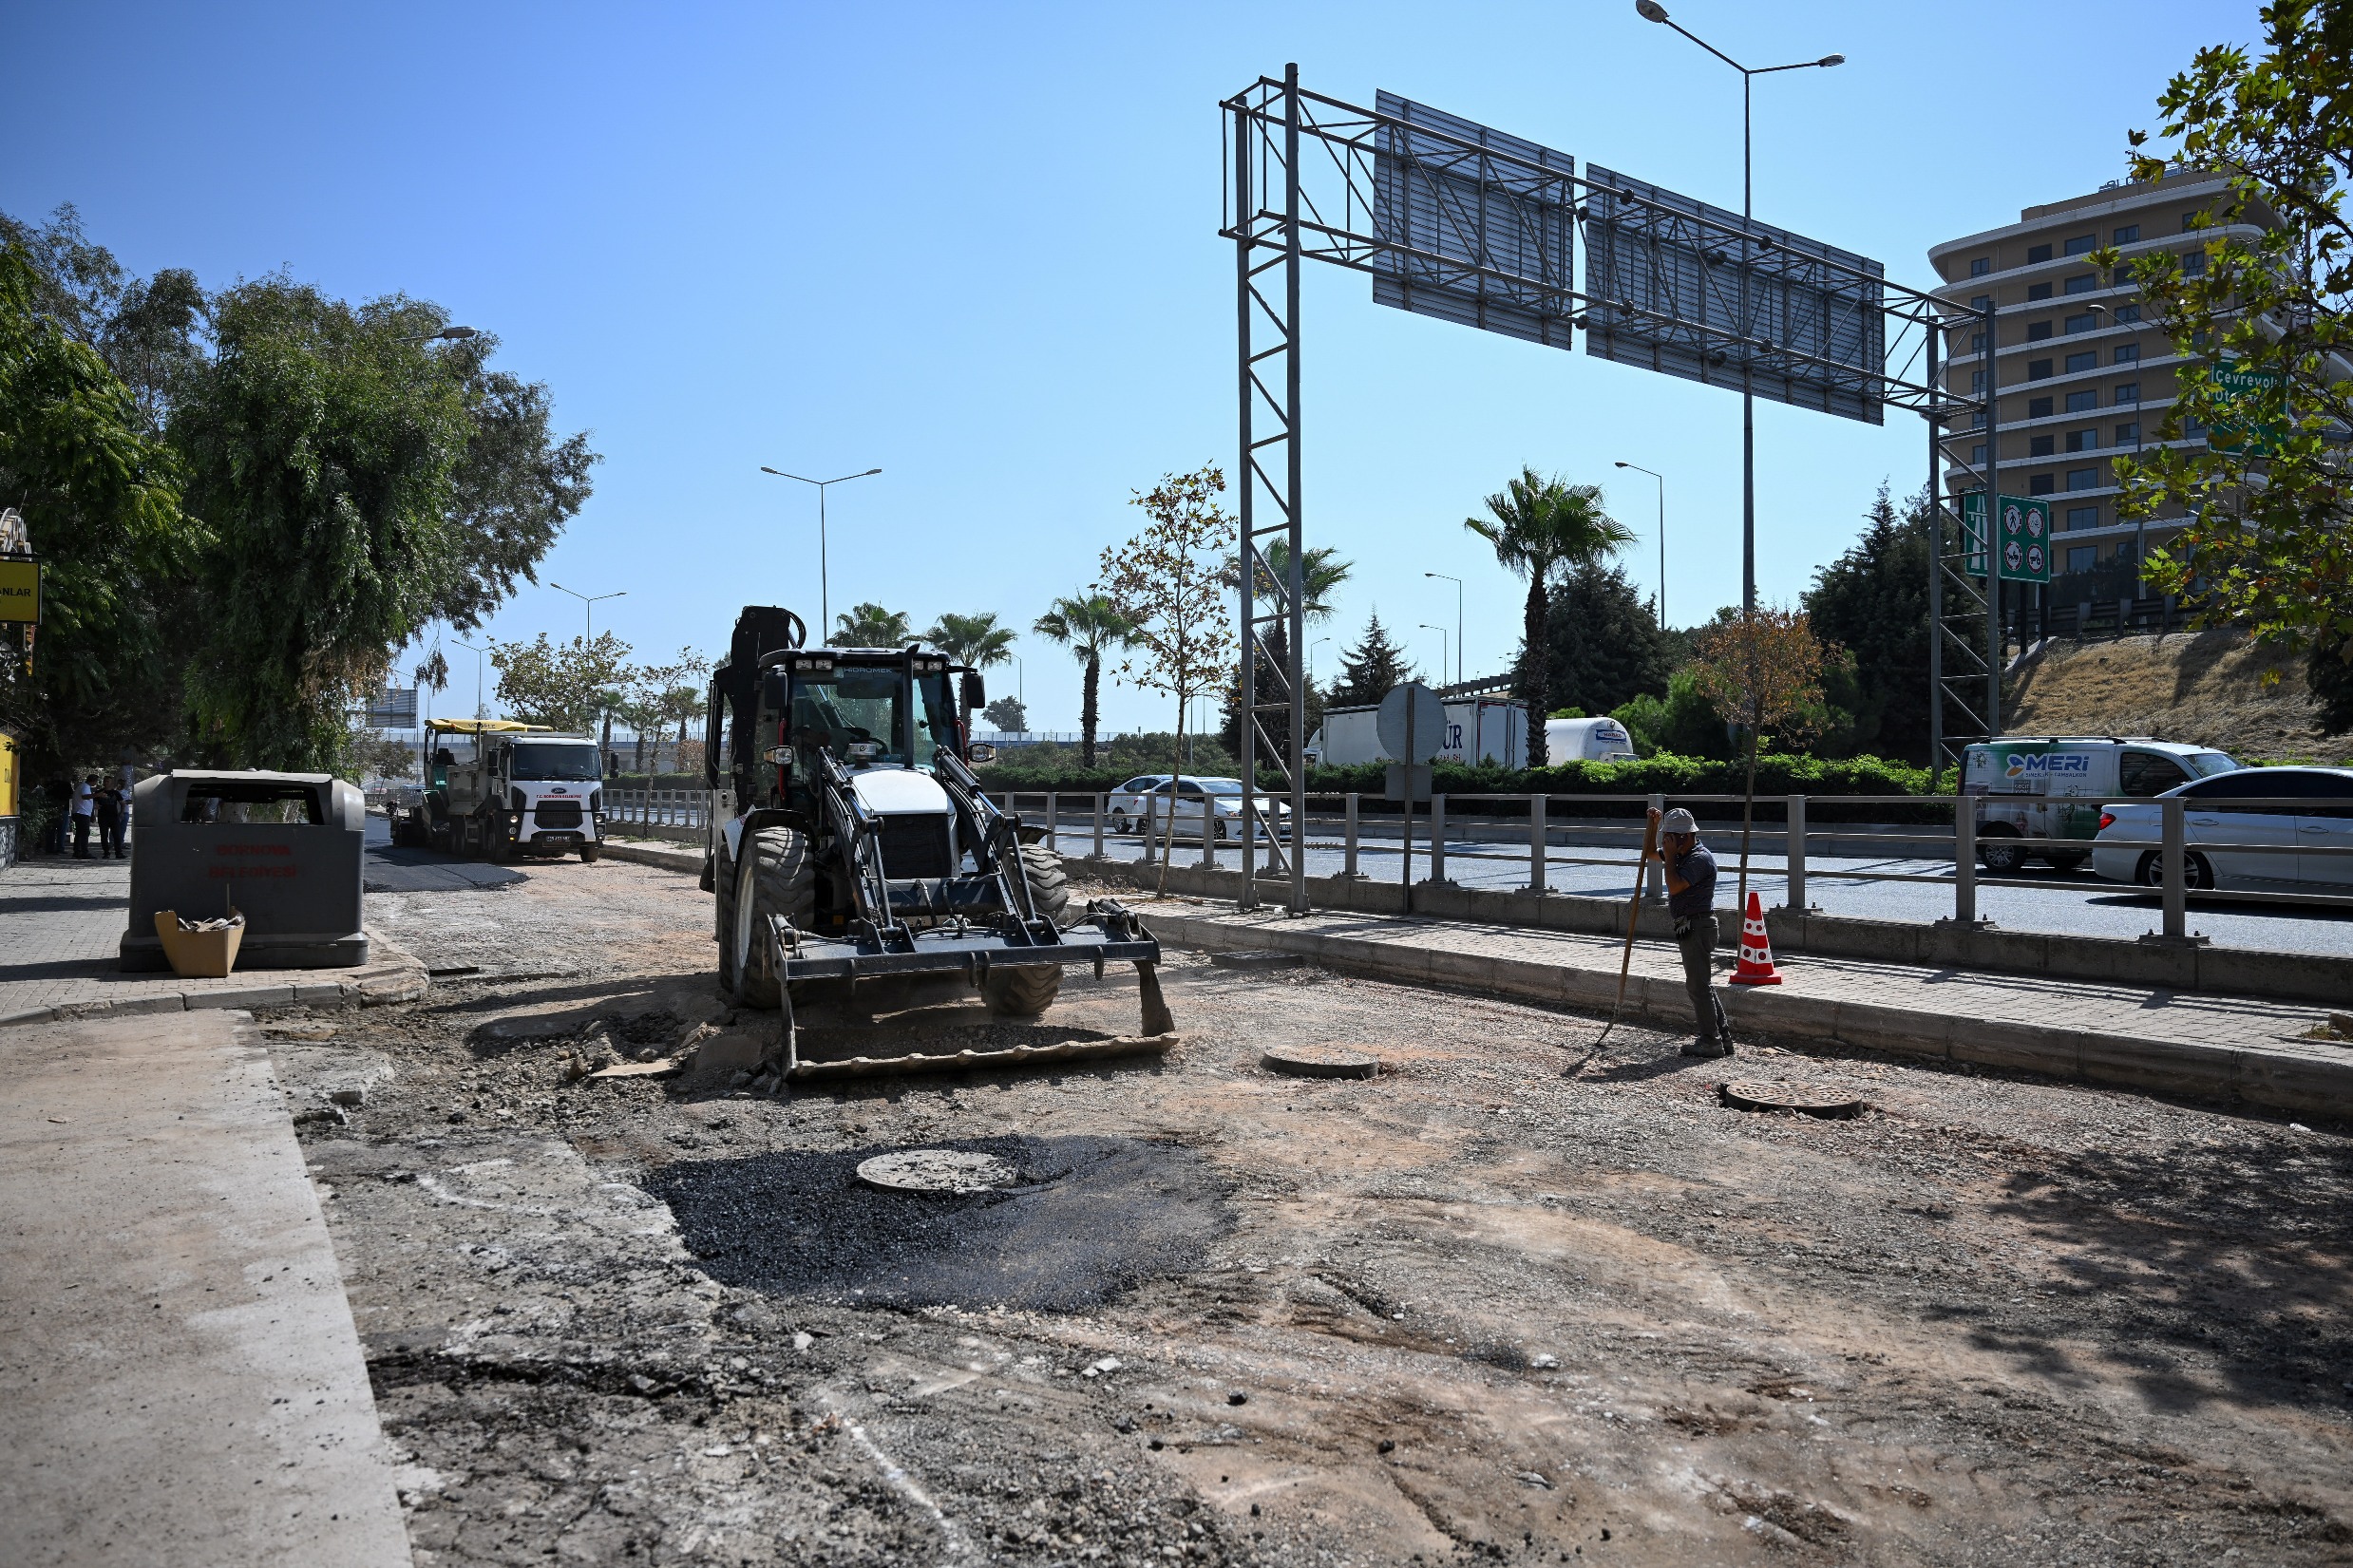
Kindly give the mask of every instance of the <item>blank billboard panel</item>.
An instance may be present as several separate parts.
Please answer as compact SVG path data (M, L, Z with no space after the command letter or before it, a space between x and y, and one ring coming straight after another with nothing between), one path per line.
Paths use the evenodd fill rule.
M1574 161L1569 156L1383 91L1376 96L1376 173L1373 229L1378 243L1371 258L1375 302L1549 346L1570 349L1575 221Z
M1884 423L1886 333L1881 264L1588 164L1585 233L1588 353L1736 390L1747 375L1755 395L1876 425Z

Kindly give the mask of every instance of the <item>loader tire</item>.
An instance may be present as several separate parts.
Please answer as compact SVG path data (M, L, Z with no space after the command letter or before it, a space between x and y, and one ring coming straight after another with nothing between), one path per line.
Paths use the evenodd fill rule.
M993 965L982 987L983 998L992 1012L1007 1016L1034 1018L1045 1013L1057 997L1063 969L1058 964L1027 966ZM1025 844L1019 850L1021 868L1037 914L1053 920L1057 930L1067 927L1069 900L1068 880L1058 855L1040 844Z
M787 923L808 930L815 912L815 871L806 836L785 825L759 829L744 838L743 864L738 868L731 931L728 937L735 1000L739 1006L771 1010L780 1007L783 995L774 970L772 944L758 938L769 916L782 916Z

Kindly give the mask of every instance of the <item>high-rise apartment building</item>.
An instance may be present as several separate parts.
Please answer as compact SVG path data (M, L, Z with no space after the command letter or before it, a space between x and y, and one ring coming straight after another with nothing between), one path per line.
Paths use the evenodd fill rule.
M2204 243L2222 232L2253 236L2277 219L2252 204L2242 228L2192 230L2199 214L2218 206L2229 192L2226 179L2205 171L2181 171L2150 183L2117 182L2089 195L2023 210L2020 222L1936 245L1928 255L1944 283L1937 296L1976 310L1991 299L1997 310L1992 360L1998 395L2000 494L2049 495L2054 534L2053 575L2087 571L2142 544L2154 545L2174 531L2164 519L2131 524L2118 519L2116 460L2158 444L2156 430L2172 405L2179 355L2144 309L2128 272L2134 260L2154 251L2178 251L2187 269L2205 266ZM1973 323L1946 335L1948 387L1982 397L1987 364L1982 331ZM2089 254L2112 244L2125 263L2110 276L2090 265ZM1947 492L1976 488L1981 482L1957 467L1946 469ZM2192 427L2174 446L2203 446L2203 433ZM1974 465L1983 464L1983 444L1964 441Z

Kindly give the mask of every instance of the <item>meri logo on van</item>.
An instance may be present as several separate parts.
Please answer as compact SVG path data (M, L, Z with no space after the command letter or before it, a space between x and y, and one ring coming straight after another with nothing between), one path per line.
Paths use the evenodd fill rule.
M2082 753L2053 753L2021 754L2008 754L2006 776L2012 778L2023 776L2088 773L2089 756Z

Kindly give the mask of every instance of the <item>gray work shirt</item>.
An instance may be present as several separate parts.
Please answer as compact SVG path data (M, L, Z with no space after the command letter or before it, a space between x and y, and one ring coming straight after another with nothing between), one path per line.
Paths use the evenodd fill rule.
M1670 892L1668 905L1670 916L1679 918L1697 917L1713 914L1713 894L1717 877L1717 864L1711 853L1703 844L1696 844L1689 852L1668 863L1671 873L1687 884L1682 892Z

